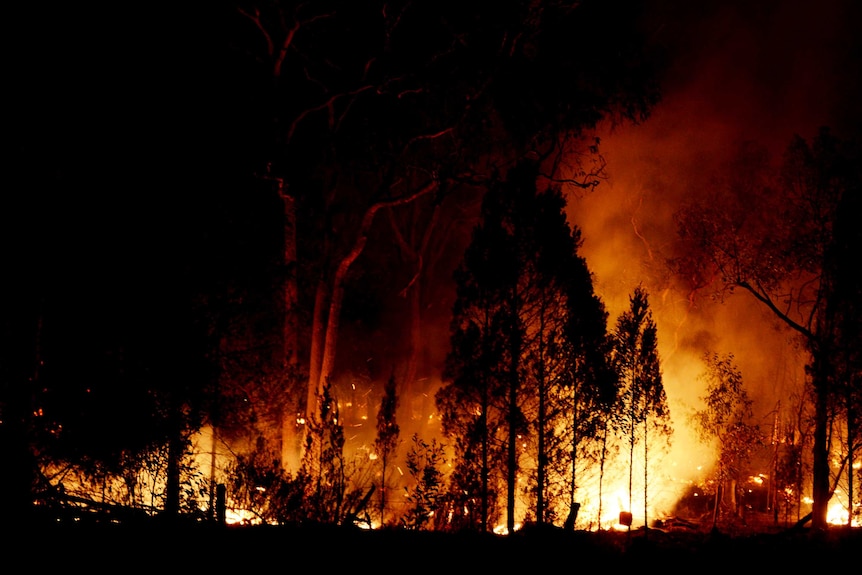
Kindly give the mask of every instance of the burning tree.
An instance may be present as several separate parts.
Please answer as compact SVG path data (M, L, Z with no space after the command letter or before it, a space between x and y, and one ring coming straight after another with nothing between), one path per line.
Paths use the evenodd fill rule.
M713 513L713 529L717 526L720 501L726 494L730 495L733 512L738 513L738 502L736 496L736 486L739 482L752 453L763 443L763 437L757 426L750 423L752 416L752 403L743 385L742 375L736 367L732 353L721 357L715 353L705 353L704 358L707 367L701 379L706 382L706 395L702 397L706 407L693 413L692 418L703 442L718 442L718 452Z

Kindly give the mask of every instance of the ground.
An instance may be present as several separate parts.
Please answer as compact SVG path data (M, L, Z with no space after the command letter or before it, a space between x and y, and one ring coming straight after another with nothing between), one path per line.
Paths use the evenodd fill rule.
M805 530L787 530L777 533L735 536L714 532L656 530L624 532L563 531L557 528L531 528L508 537L488 534L458 534L396 530L367 531L354 528L328 527L234 527L207 525L170 526L156 523L141 525L34 525L11 530L5 538L15 564L40 573L78 566L94 573L125 571L215 572L272 570L281 573L334 571L418 574L423 573L474 572L533 573L590 571L615 574L642 568L663 573L731 572L735 574L785 571L795 573L815 568L817 573L841 570L862 560L862 530L843 527L816 533Z

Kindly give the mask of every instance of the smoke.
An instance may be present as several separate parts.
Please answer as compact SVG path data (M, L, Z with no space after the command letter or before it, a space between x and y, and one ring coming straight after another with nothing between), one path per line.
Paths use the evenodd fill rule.
M805 2L795 1L660 3L649 25L654 32L653 39L672 57L663 82L663 98L649 119L638 125L600 127L601 151L608 163L607 180L587 196L569 199L569 219L583 230L583 253L594 273L596 286L608 308L611 323L627 307L629 296L639 282L647 288L659 333L664 378L675 426L674 449L675 457L708 461L709 457L688 426L686 413L701 407L699 399L705 390L697 378L703 370L703 352L733 353L755 405L755 418L768 426L777 403L802 390L804 357L796 352L787 332L777 327L773 317L748 295L739 293L723 304L694 299L670 274L664 262L671 256L676 233L672 215L689 198L696 197L743 141L752 140L767 147L774 156L780 155L795 134L811 138L820 126L830 126L836 134L853 134L859 125L859 40L852 24L862 21L859 5L849 1Z
M811 137L825 124L838 134L859 125L859 40L854 38L853 23L862 21L862 9L852 0L813 3L794 0L698 2L656 0L649 26L652 40L672 57L662 82L664 98L641 125L599 126L600 149L607 162L607 178L595 191L569 198L569 220L581 228L584 242L582 252L594 274L595 287L607 306L610 326L628 306L628 298L640 282L647 288L658 329L663 374L675 430L666 466L680 482L702 478L715 458L710 449L699 442L687 416L701 406L704 352L733 353L751 398L755 400L755 418L767 433L778 401L785 405L802 389L804 356L796 352L789 335L760 304L741 292L722 305L694 297L670 272L666 264L677 240L673 214L689 198L696 197L744 142L752 139L779 156L794 134ZM423 327L423 377L405 389L399 417L403 438L417 432L424 437L438 426L427 419L439 381L439 369L448 346L448 319L452 301L451 275L473 223L465 222L459 239L447 242L453 251L440 257L434 276L438 291L425 302L432 317ZM398 305L379 326L380 338L346 338L339 355L360 358L368 369L365 383L377 391L405 351L389 338L389 324L402 326L408 311ZM373 420L367 420L362 431L367 442L373 441ZM374 393L367 401L368 414L374 414L380 400ZM392 290L402 290L404 282L396 282ZM374 340L373 353L368 352L368 340ZM386 301L403 301L392 294ZM671 503L677 493L666 493Z

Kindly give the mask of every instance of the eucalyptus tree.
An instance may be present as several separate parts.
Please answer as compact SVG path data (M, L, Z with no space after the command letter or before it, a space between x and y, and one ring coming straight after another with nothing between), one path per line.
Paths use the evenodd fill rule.
M738 512L735 496L735 486L739 481L752 454L763 442L764 438L757 425L753 424L752 401L746 391L741 373L735 364L733 354L720 355L707 352L703 357L706 368L701 378L706 384L706 394L701 397L705 407L692 413L692 420L701 440L708 443L716 442L718 454L716 469L716 487L713 510L713 529L717 526L720 501L728 490L734 507L733 511Z
M454 309L448 369L437 397L445 432L459 449L456 465L476 465L479 479L483 518L487 517L492 506L492 460L505 456L506 514L508 532L514 531L516 486L524 474L535 497L533 510L538 524L554 519L555 507L548 498L559 499L560 488L551 489L552 484L566 483L567 472L571 474L570 499L573 495L579 447L599 418L598 399L612 384L606 359L606 314L601 301L593 292L591 275L578 250L581 244L580 230L571 227L565 215L566 202L558 187L536 188L542 180L537 159L525 159L507 172L506 178L484 195L482 217L456 276L458 295ZM462 480L471 476L462 472L454 476ZM454 491L464 491L464 485L455 485Z
M570 523L573 527L577 512L576 499L578 461L584 459L585 446L594 448L586 459L592 465L598 457L599 469L599 518L601 514L602 485L609 438L616 420L615 407L619 390L619 378L612 360L613 340L607 324L608 314L601 298L593 289L592 275L584 259L576 257L565 272L567 276L566 298L568 309L565 328L566 360L567 368L563 391L568 390L568 425L564 426L568 433L562 435L569 439L571 456L567 458L570 466L569 495ZM580 230L573 228L576 247L581 245Z
M620 378L619 415L629 448L629 510L632 510L632 483L634 468L634 449L639 440L642 444L644 456L644 522L647 526L648 490L648 458L650 442L649 430L656 431L660 437L668 438L672 432L658 349L657 330L649 304L648 292L639 284L629 298L630 307L618 317L614 331L614 358L615 368Z
M335 373L341 313L347 290L355 288L354 273L377 229L378 214L402 209L421 200L457 192L467 183L488 180L494 168L505 165L534 147L545 153L569 136L606 118L642 120L658 96L653 73L656 62L647 50L638 10L620 1L506 3L498 5L444 1L379 2L236 1L230 20L230 54L226 90L231 132L225 146L232 152L237 188L248 188L253 178L270 183L284 222L283 274L284 364L299 363L308 381L285 381L285 392L296 398L306 388L304 404L295 398L296 410L311 417L321 384ZM408 243L410 253L421 254L427 241ZM594 50L598 38L614 50ZM435 226L433 217L420 225Z
M399 401L396 388L396 381L393 373L385 384L383 397L377 415L377 436L375 440L376 456L380 463L381 472L380 487L380 504L379 509L381 527L385 522L385 518L387 486L387 471L394 464L393 459L396 455L399 442L400 427L397 422L396 414Z
M862 248L862 229L858 219L862 214L862 182L857 182L855 189L847 190L840 201L835 218L833 240L826 254L826 266L832 270L832 297L825 309L826 323L833 326L833 342L832 361L835 408L844 417L845 451L841 459L847 472L846 481L848 527L852 525L856 494L853 463L858 452L862 449L862 279L855 266L847 265L856 259ZM840 480L840 472L835 479L836 485Z
M812 525L816 530L827 527L827 509L831 494L829 456L830 405L836 402L836 366L841 366L842 340L853 332L843 331L840 310L841 289L856 267L854 249L840 249L836 226L838 215L858 224L860 183L859 152L856 143L839 139L826 127L809 141L796 135L786 148L782 160L776 163L762 146L747 142L709 189L676 213L683 250L672 264L690 280L692 289L711 293L719 301L740 290L752 296L779 322L799 338L809 357L807 369L814 392L814 434L812 446Z
M490 515L497 515L495 493L500 482L498 462L505 456L505 439L500 433L506 429L507 408L505 403L508 367L500 360L506 356L507 338L503 335L511 326L507 295L514 282L512 248L499 196L491 191L484 197L481 221L476 227L461 264L455 272L456 298L453 308L450 332L450 350L447 355L443 386L437 391L435 398L440 413L443 433L454 442L455 451L455 470L450 487L453 493L468 492L473 505L467 507L467 515L478 518L474 523L482 531L488 531Z
M527 337L524 343L527 414L535 441L535 519L540 524L557 519L558 511L567 508L569 517L573 522L576 512L577 469L585 454L585 447L594 441L597 426L607 417L615 389L615 380L608 358L607 314L603 302L593 289L593 278L586 261L579 253L582 243L581 230L566 220L566 201L558 189L550 187L536 194L536 211L518 210L530 218L530 252L536 255L527 257L525 303L523 315L526 319Z

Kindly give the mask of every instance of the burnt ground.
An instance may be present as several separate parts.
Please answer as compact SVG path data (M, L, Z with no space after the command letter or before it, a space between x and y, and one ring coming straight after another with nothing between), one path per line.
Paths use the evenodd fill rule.
M650 573L799 573L810 570L817 574L857 570L862 558L862 530L837 527L821 532L799 529L774 532L731 535L710 531L640 529L632 532L565 531L553 527L524 529L511 536L470 533L457 534L421 531L387 530L370 531L344 527L288 527L254 526L236 527L198 524L178 526L155 522L135 525L89 524L8 525L3 537L4 559L19 567L14 572L58 573L81 569L93 573L142 572L157 573L255 573L265 571L279 573L440 573L561 573L588 572L614 575L644 568Z

